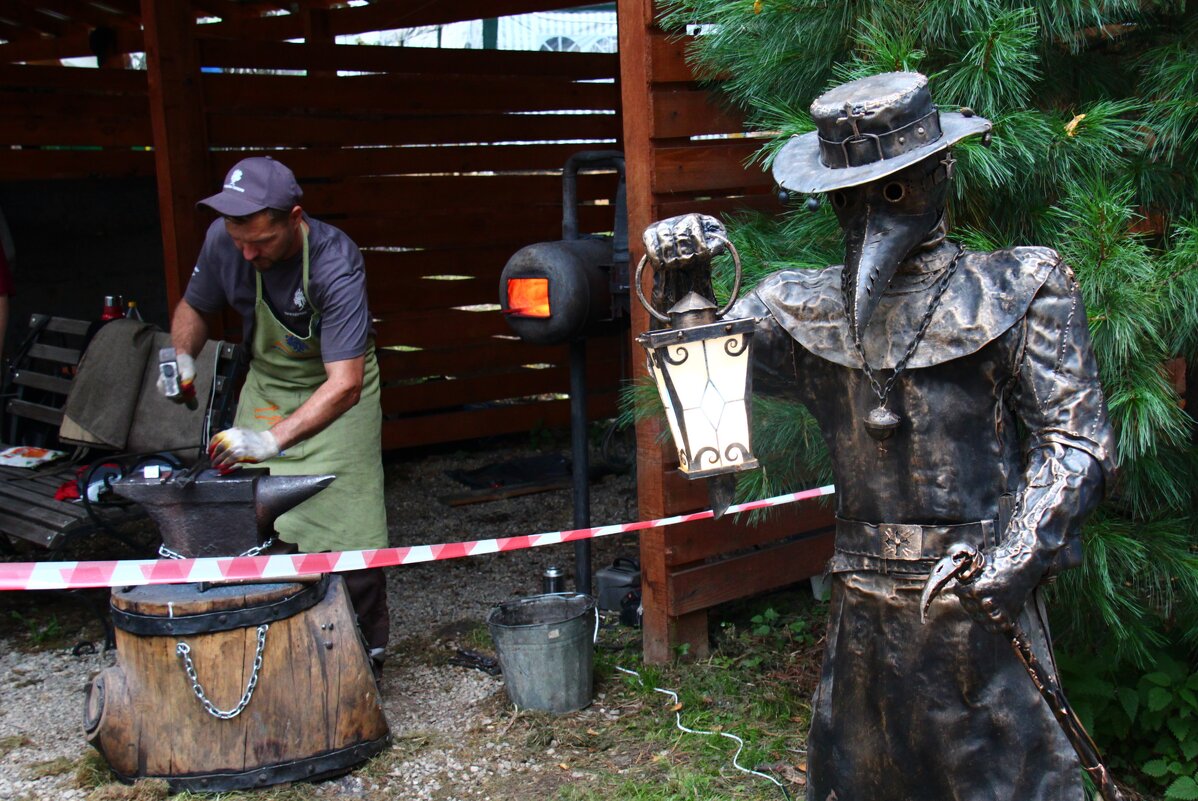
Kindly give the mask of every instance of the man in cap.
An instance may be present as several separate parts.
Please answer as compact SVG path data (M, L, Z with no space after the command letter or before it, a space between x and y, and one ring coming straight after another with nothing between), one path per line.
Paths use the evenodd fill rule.
M791 391L816 416L831 453L838 501L829 624L810 737L808 798L814 801L1082 801L1079 760L1000 630L1013 620L1027 633L1042 664L1053 664L1039 586L1046 576L1080 562L1080 524L1113 479L1113 446L1084 311L1073 274L1054 250L1023 246L989 253L969 252L946 238L945 205L954 163L950 147L967 136L988 134L990 123L971 112L943 113L933 105L924 75L889 72L840 85L818 98L810 108L817 130L787 142L772 168L780 186L793 192L828 194L846 237L846 263L817 271L781 271L766 278L726 316L759 318L754 344L758 366ZM690 254L723 250L719 221L692 216L663 221L645 231L646 252L659 274L658 294L708 281ZM933 566L957 542L978 548L986 560L980 576L933 601L926 625L920 622L920 595Z
M363 260L358 248L343 231L309 217L299 205L303 194L290 169L269 157L240 160L227 174L220 192L198 203L222 215L211 224L187 288L173 315L171 336L177 352L179 378L185 394L195 375L194 360L208 336L206 316L230 306L242 316L244 341L250 345L250 369L239 399L235 427L215 434L208 447L214 468L225 470L244 464L265 463L273 474L334 474L337 478L327 489L276 520L279 537L304 552L382 548L388 544L382 481L379 386ZM385 577L378 568L342 573L376 669L381 665L389 631Z

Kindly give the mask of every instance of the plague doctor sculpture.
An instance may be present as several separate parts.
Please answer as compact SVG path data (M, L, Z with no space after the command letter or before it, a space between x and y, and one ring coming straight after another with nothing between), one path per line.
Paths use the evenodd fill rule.
M945 205L954 165L950 146L967 137L988 134L991 123L969 112L943 113L933 105L924 75L892 72L841 85L820 96L811 107L817 131L790 140L774 162L774 176L787 191L828 194L846 237L845 264L816 271L781 271L766 278L726 316L755 318L756 367L812 411L830 450L838 493L835 551L828 569L833 584L826 651L810 733L808 798L812 801L1082 801L1078 756L1008 641L1016 628L1038 669L1053 662L1039 585L1054 572L1080 563L1080 525L1113 480L1113 443L1082 304L1072 272L1056 252L1039 246L973 253L946 238ZM723 228L713 219L693 215L659 222L645 232L646 252L657 273L656 300L667 303L688 289L709 290L710 277L692 255L723 250Z

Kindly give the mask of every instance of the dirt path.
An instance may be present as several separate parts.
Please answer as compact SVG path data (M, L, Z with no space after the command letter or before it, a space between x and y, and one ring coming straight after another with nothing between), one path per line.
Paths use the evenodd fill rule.
M558 744L551 726L533 716L515 719L500 681L480 671L446 664L458 648L482 648L484 617L495 603L539 591L540 574L547 564L572 565L573 546L565 545L396 568L388 572L393 633L382 683L384 705L394 741L391 749L368 767L335 781L292 788L287 798L352 797L422 799L529 798L568 782L586 781L587 771L573 769L561 750L581 747ZM89 679L116 659L115 652L72 655L70 645L81 639L99 640L100 628L77 604L44 594L0 599L0 799L83 799L99 791L80 787L77 772L96 768L96 761L82 734L82 694ZM448 506L438 499L466 489L446 474L450 470L468 470L534 453L507 443L505 448L412 455L387 464L388 515L393 545L415 545L560 530L572 526L571 495L567 489L474 505ZM608 475L592 487L592 521L598 525L635 519L635 485L630 475ZM575 716L569 728L595 731L626 712L606 706L602 695L591 708ZM608 565L617 554L636 555L635 538L596 540L594 566ZM615 770L639 757L625 754L604 767Z

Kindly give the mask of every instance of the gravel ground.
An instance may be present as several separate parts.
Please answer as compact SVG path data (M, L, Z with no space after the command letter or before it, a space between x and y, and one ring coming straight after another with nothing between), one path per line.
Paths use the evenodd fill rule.
M419 799L526 798L548 772L560 783L562 770L551 743L538 758L512 754L491 734L510 726L511 710L500 681L479 671L446 664L458 648L479 647L470 640L494 603L539 592L541 571L550 563L573 569L573 545L560 545L390 569L388 574L392 632L382 684L385 711L395 743L386 776L367 770L316 786L317 796ZM58 598L40 594L43 604L53 604L52 626L63 628L47 637L46 606L31 607L31 597L0 599L0 680L0 799L83 799L88 792L76 788L71 769L63 769L91 751L82 734L82 704L88 679L116 660L115 652L72 655L70 644L81 638L98 638L99 627ZM392 545L415 545L554 531L572 527L571 491L566 489L470 505L450 506L440 499L467 489L446 474L449 469L469 470L534 454L527 438L474 444L467 449L395 454L386 465L388 516ZM635 520L635 481L631 475L611 473L591 483L591 517L595 525ZM635 536L624 535L594 541L594 568L608 564L618 555L636 555ZM617 716L620 711L605 708L602 696L580 716Z

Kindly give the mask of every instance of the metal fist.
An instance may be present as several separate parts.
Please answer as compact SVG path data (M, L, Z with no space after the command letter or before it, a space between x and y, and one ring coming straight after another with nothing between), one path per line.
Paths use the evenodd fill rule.
M722 223L713 217L699 214L688 214L659 221L646 228L642 238L647 258L656 270L679 270L708 265L712 259L727 250L727 233Z

